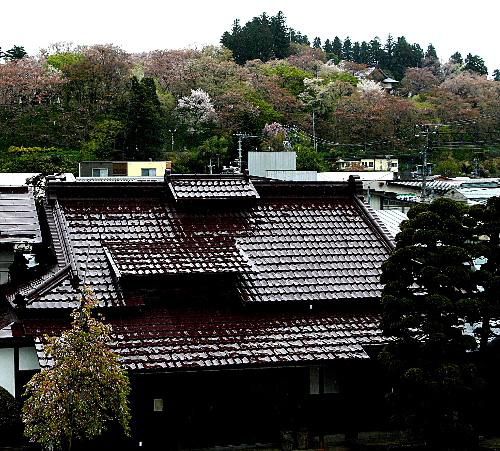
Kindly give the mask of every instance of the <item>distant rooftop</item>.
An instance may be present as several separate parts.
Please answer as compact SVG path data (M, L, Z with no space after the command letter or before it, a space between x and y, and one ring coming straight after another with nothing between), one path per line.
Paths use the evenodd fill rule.
M41 233L32 189L31 187L23 186L0 186L0 244L41 243Z

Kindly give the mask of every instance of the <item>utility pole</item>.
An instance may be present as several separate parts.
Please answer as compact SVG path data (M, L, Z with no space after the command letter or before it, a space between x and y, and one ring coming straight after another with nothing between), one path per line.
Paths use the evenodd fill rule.
M317 151L317 143L316 139L315 122L315 111L313 107L312 114L312 122L313 140L313 145L314 151L318 152Z
M259 136L246 134L244 133L239 132L233 135L238 137L238 160L237 158L238 169L239 173L242 173L242 162L243 164L242 157L242 140L246 138L255 138Z
M169 131L171 134L171 150L173 153L174 149L174 134L176 131L176 129L169 129Z
M438 126L439 128L443 124L426 124L418 125L416 126L422 130L414 136L416 137L425 136L425 144L423 149L421 153L422 155L422 175L421 196L422 202L426 202L427 198L427 179L428 171L427 164L428 166L427 160L429 148L430 138L430 134L436 134Z

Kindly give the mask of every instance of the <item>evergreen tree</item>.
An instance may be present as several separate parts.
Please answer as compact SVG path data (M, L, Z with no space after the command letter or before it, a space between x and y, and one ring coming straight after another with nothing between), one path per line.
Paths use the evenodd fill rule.
M369 64L370 60L370 49L368 44L366 41L362 41L360 48L360 62L363 64Z
M282 11L279 11L275 16L271 17L270 22L270 27L273 40L273 53L275 58L282 59L287 57L290 53L290 40L289 31L286 25L286 19Z
M479 55L473 55L469 53L466 58L465 61L464 69L473 72L477 73L481 75L485 75L488 74L488 71L484 61Z
M342 57L342 42L338 36L335 36L335 37L332 44L332 53L340 60Z
M325 53L329 54L333 53L333 46L330 40L328 39L327 38L324 44L323 49L325 52Z
M431 44L429 44L425 53L425 58L427 58L438 59L438 58L435 47Z
M457 51L452 55L450 57L449 61L454 64L457 64L462 65L463 63L463 59L461 53Z
M384 46L380 61L381 66L391 71L392 72L394 48L395 45L393 37L389 34L386 42Z
M401 79L404 75L406 68L412 67L413 59L413 49L404 36L402 36L397 38L397 42L395 44L393 48L393 60L390 69L394 77Z
M27 55L27 53L24 48L25 47L14 45L11 49L7 50L3 55L3 57L7 60L12 60L21 59Z
M472 263L472 248L469 244L473 237L475 227L467 206L442 198L430 204L421 204L411 209L396 239L396 249L383 266L382 281L385 285L382 300L384 309L382 326L385 334L392 336L394 340L380 356L387 367L393 391L389 396L395 415L400 424L431 445L433 449L447 449L459 447L473 449L478 437L475 428L476 413L474 407L476 400L479 381L476 369L470 362L470 351L477 347L474 337L464 333L464 311L478 290Z
M294 43L305 45L310 45L310 41L306 35L302 35L300 31L297 31L292 28L289 29L290 37L290 41Z
M313 41L313 48L320 49L321 49L321 39L319 37L315 37Z
M346 37L346 38L343 43L342 50L342 59L349 61L352 61L353 57L352 45L351 41L349 37Z
M155 83L152 78L144 78L139 81L136 77L132 77L127 108L127 115L125 119L125 139L123 145L125 153L125 158L129 160L141 160L157 157L162 149L163 139L163 126L161 112L161 104L157 96Z
M493 72L493 79L496 81L500 81L500 69L495 69Z
M352 49L352 57L353 61L358 62L356 63L361 63L361 53L360 46L359 42L356 41L353 46Z
M383 52L382 47L380 41L378 37L376 37L370 41L369 60L369 64L373 65L374 66L381 64L383 57L382 59Z

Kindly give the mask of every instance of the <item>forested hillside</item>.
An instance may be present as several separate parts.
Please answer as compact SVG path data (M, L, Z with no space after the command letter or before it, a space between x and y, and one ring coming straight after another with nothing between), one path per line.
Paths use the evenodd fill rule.
M298 152L300 169L329 169L337 157L378 153L399 155L409 168L418 161L423 142L416 134L416 125L428 123L442 124L430 140L431 159L438 163L438 171L449 175L471 172L474 159L491 174L497 173L497 151L500 146L500 82L485 78L486 68L480 56L469 54L465 59L457 52L442 64L432 43L423 48L400 37L382 43L377 37L360 43L337 37L309 39L301 33L288 27L284 15L280 12L275 16L260 15L243 26L236 20L230 30L222 34L221 47L207 47L202 49L162 50L139 54L130 54L115 46L82 46L56 45L35 56L26 56L21 46L1 54L4 60L0 65L0 171L75 171L77 162L83 159L173 159L175 171L206 172L211 158L218 170L236 156L236 133L244 132L256 137L243 140L245 149L276 149L292 148ZM395 92L389 93L367 76L374 65L399 82Z

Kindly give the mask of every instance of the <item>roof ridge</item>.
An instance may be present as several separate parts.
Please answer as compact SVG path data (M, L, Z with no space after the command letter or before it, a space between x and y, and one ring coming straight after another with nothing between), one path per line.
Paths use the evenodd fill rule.
M376 214L371 206L363 202L357 195L353 196L355 203L358 207L363 215L367 218L369 223L373 226L377 234L379 234L383 241L386 247L389 251L393 251L395 248L395 243L393 238L386 226Z

